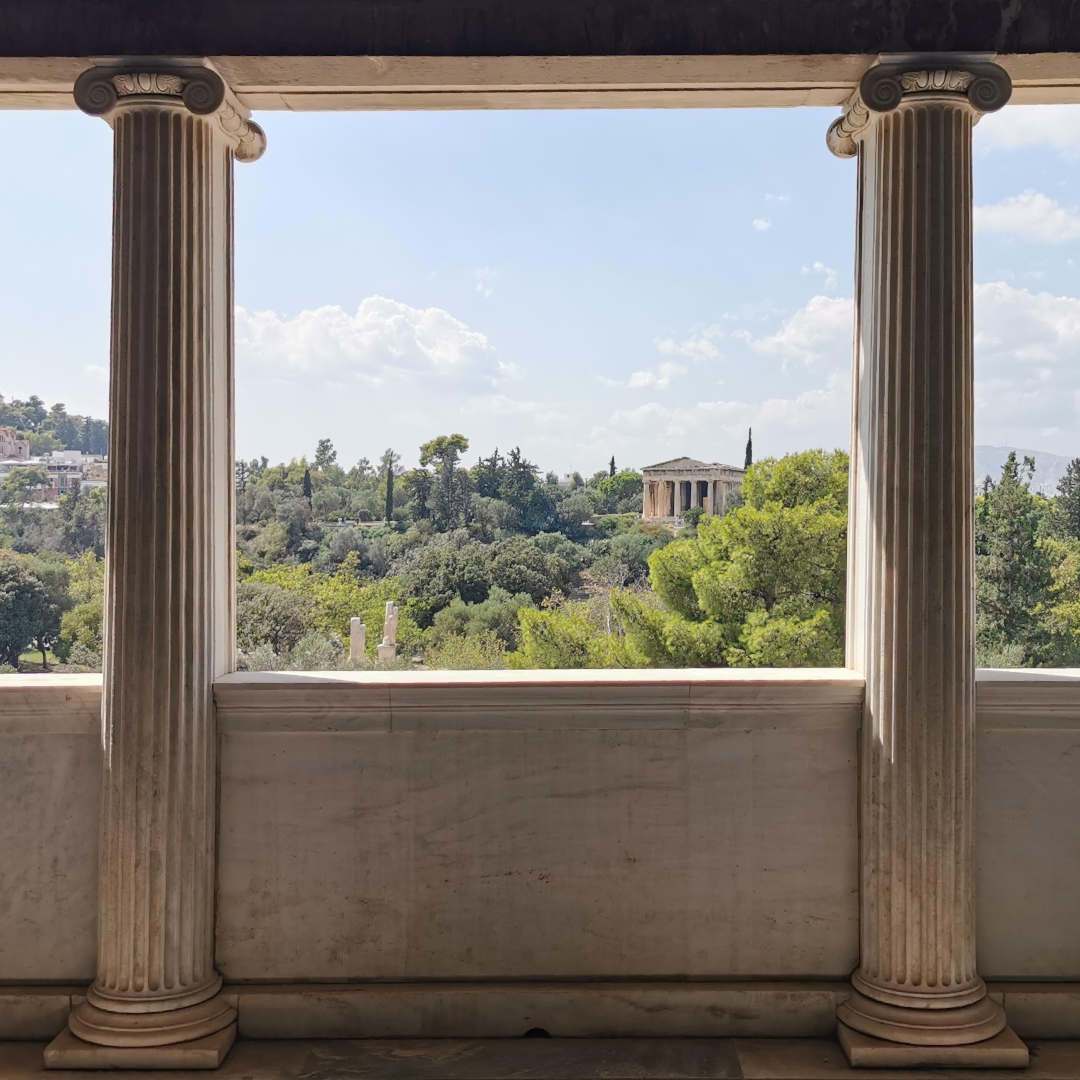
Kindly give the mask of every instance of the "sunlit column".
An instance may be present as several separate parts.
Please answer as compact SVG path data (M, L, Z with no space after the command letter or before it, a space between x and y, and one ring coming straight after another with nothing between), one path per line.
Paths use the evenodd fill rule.
M203 65L140 63L89 69L75 83L75 100L82 110L107 119L114 131L114 192L110 415L110 468L97 977L64 1033L45 1053L50 1067L93 1067L104 1062L145 1067L197 1067L220 1062L235 1036L235 1009L221 994L221 977L214 967L214 899L216 807L216 734L211 683L232 667L232 175L233 159L256 160L266 139L213 70Z
M848 608L848 661L867 678L860 767L861 875L861 953L850 999L839 1009L841 1041L854 1065L956 1064L1023 1065L1028 1057L977 973L975 953L973 820L974 710L972 223L972 127L981 113L1003 107L1012 89L1005 70L980 58L940 56L888 59L867 71L855 96L829 131L828 145L839 156L858 156L858 264Z

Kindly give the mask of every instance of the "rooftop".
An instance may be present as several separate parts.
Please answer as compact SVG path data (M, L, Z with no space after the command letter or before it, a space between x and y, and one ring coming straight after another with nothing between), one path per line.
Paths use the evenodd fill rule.
M644 467L642 471L646 472L658 470L669 471L692 471L697 472L719 470L743 473L745 470L736 466L716 462L710 463L683 456Z

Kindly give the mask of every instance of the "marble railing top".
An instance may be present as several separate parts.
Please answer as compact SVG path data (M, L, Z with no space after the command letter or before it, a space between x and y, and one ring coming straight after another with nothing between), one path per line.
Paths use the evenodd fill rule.
M865 684L861 676L845 669L700 669L696 670L581 671L233 673L216 681L214 691L221 731L382 731L433 729L550 730L728 727L748 730L856 727ZM99 675L0 675L0 734L84 734L96 731L100 722L101 679ZM1080 669L980 672L977 676L979 728L1074 728L1080 726Z

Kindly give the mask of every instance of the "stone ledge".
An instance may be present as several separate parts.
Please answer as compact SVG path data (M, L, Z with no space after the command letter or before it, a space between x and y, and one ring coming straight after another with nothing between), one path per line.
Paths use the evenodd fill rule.
M75 995L83 993L84 987L58 986L0 986L0 1040L17 1040L50 1039L64 1029Z
M1080 1039L1080 983L1048 983L991 983L989 989L996 998L999 994L1010 1025L1021 1037L1028 1039Z
M219 1068L226 1058L236 1038L237 1028L235 1023L215 1033L195 1040L163 1046L137 1047L117 1047L97 1045L85 1042L75 1036L66 1028L45 1048L43 1056L45 1068L50 1070L211 1070Z
M239 1010L240 1036L246 1038L288 1037L287 1030L350 1035L512 1037L548 1023L561 1034L642 1030L655 1034L730 1034L746 1038L767 1037L812 1038L833 1033L835 1008L848 994L848 983L837 980L722 981L718 982L542 982L530 983L226 984L223 992ZM1024 1039L1080 1039L1080 983L993 982L988 988L992 997L1004 1005L1011 1027ZM0 1040L49 1040L64 1029L70 1008L81 1000L82 986L0 986Z
M514 1038L540 1028L553 1036L582 1038L771 1036L776 1037L825 1037L835 1030L835 1007L848 994L846 981L721 982L504 982L262 986L228 986L237 995L240 1033L244 1038Z
M976 1069L980 1070L1007 1069L1025 1069L1029 1063L1029 1049L1008 1026L994 1037L973 1044L948 1046L932 1046L910 1045L891 1042L856 1031L841 1022L838 1026L838 1040L851 1065L856 1068L887 1069Z

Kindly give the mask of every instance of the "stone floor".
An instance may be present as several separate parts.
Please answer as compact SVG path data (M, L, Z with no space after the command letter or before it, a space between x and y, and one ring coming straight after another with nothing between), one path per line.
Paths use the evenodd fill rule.
M532 1039L440 1040L240 1040L218 1072L129 1072L108 1074L130 1080L151 1076L166 1080L303 1080L592 1080L828 1080L855 1076L877 1080L970 1080L1022 1076L1027 1080L1080 1080L1080 1041L1031 1041L1031 1066L1025 1071L853 1070L847 1067L837 1042L809 1039ZM86 1080L107 1074L67 1071L46 1072L41 1065L43 1043L0 1042L0 1080L47 1077L51 1080Z

